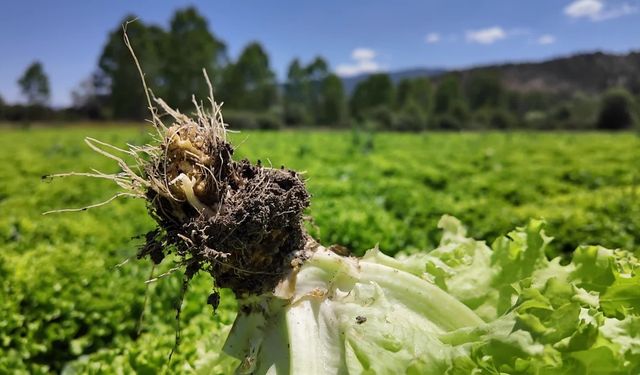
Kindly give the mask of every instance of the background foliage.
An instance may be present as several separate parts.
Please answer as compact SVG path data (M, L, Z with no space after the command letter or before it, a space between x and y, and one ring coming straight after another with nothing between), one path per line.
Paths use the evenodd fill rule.
M205 99L209 90L202 76L202 68L206 69L214 82L216 100L226 103L225 109L233 111L239 128L324 127L407 131L481 129L578 130L617 130L633 128L638 122L640 107L640 52L621 56L598 53L578 55L539 63L497 65L452 71L415 72L411 74L381 72L348 78L339 78L321 55L304 62L295 57L290 63L286 75L279 83L271 66L269 51L257 40L242 47L237 57L229 57L227 44L218 37L205 17L193 6L175 11L167 28L148 23L132 14L125 16L107 35L95 70L72 94L74 103L70 108L47 108L48 80L41 63L35 62L27 68L19 83L27 104L4 104L0 98L0 120L29 124L35 121L68 120L143 120L146 112L146 98L130 53L123 42L123 24L144 70L148 85L157 96L183 111L192 109L192 96ZM268 125L260 125L260 119L268 119Z

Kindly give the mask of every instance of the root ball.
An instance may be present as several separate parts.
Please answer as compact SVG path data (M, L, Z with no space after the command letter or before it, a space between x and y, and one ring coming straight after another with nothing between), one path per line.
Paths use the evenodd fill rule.
M145 166L147 179L152 182L147 192L150 212L161 228L148 234L146 244L139 253L139 257L148 256L157 264L171 251L176 251L187 266L188 277L200 270L205 270L212 275L217 286L231 288L238 296L247 293L258 294L271 290L299 261L308 238L303 226L303 213L309 204L309 195L300 176L294 171L286 169L274 169L251 164L248 160L236 161L232 160L233 146L220 136L219 128L185 118L167 128L158 153Z

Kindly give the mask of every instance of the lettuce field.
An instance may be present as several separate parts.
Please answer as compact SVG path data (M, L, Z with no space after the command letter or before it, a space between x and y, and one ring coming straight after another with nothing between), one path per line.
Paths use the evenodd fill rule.
M82 140L87 135L115 145L140 144L149 141L148 128L90 127L23 130L0 130L0 373L128 373L153 374L166 370L170 373L229 373L238 362L219 351L235 317L234 299L225 291L216 314L206 302L211 280L199 274L184 295L180 319L174 314L183 294L182 274L167 264L154 268L148 260L138 261L135 256L145 233L155 227L142 201L123 198L90 210L41 215L50 210L81 207L108 200L117 190L110 181L79 177L52 180L43 176L59 172L118 171L115 162L90 150ZM325 245L340 244L359 255L377 245L384 254L413 253L436 247L442 234L436 225L444 214L455 216L467 226L470 237L491 241L536 217L547 221L547 234L555 238L547 250L551 254L570 254L577 246L596 244L638 252L640 245L640 163L640 139L633 133L433 133L411 134L312 131L233 133L237 157L303 171L312 198L307 229Z

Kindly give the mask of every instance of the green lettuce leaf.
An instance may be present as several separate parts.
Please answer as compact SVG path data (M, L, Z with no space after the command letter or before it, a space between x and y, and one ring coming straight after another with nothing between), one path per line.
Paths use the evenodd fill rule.
M226 352L243 361L239 371L248 373L371 374L404 373L419 374L640 374L640 266L634 254L621 250L610 250L595 246L579 246L570 261L552 256L549 244L553 239L545 234L545 222L537 219L497 240L491 245L467 237L466 230L457 219L445 215L438 225L444 231L440 245L431 252L390 257L375 248L360 259L340 256L321 247L275 294L245 300L225 347Z

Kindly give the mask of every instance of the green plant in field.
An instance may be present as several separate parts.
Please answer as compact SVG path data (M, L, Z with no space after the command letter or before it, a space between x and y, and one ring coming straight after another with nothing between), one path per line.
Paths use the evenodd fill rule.
M205 297L210 293L211 283L204 275L196 276L185 297L181 318L181 343L170 364L167 357L174 345L176 321L172 311L180 295L182 272L176 272L151 284L140 336L135 335L151 265L132 261L118 268L114 267L133 255L140 240L129 240L153 228L142 202L131 200L115 201L110 206L85 212L41 217L42 212L62 207L79 207L107 199L111 191L110 184L80 178L49 183L38 183L42 175L57 171L98 169L107 172L118 172L117 167L80 144L85 135L117 145L149 143L148 129L88 126L25 131L3 130L0 145L0 169L0 183L0 233L1 290L15 292L0 295L7 322L27 320L34 323L15 332L18 322L0 326L0 336L13 339L1 342L2 372L35 373L44 365L52 369L74 366L81 374L100 367L104 372L161 372L164 366L175 373L201 369L204 373L218 361L211 354L221 348L236 311L231 295L223 293L217 313L212 316ZM525 226L529 217L546 217L548 233L556 238L546 246L550 254L573 250L578 246L599 243L609 248L637 249L640 216L632 195L633 171L628 167L635 161L637 138L630 134L515 133L509 138L499 133L425 134L375 134L375 148L369 153L354 152L350 132L244 132L230 135L237 148L237 156L307 171L307 185L314 198L309 212L320 231L321 243L340 243L360 255L377 244L385 254L431 249L438 245L443 234L436 226L441 215L450 212L469 225L469 237L493 240L515 226ZM29 355L34 344L50 357L77 339L94 343L46 365ZM36 333L56 324L46 317L58 310L66 313L57 316L73 323L64 335L48 336ZM61 283L61 293L48 304L26 305L21 302L37 288L45 300L57 281ZM85 331L79 329L96 306L108 306L110 319L92 320L93 330ZM305 158L297 158L297 144L306 146ZM39 340L19 339L20 333L33 328L27 335ZM93 338L99 332L113 332L113 337ZM171 265L156 270L155 276L170 270ZM73 285L86 285L79 294ZM30 148L20 146L28 136ZM115 294L93 291L99 287ZM35 264L42 272L31 272Z
M546 217L555 240L546 246L551 254L575 249L578 245L600 243L609 248L637 249L640 215L632 195L633 173L626 166L634 161L636 137L629 134L574 134L515 133L508 141L503 133L456 134L372 134L377 146L369 153L354 152L349 132L245 132L231 135L239 158L257 159L308 171L307 185L314 198L310 211L323 243L341 243L359 255L378 244L383 253L414 252L437 246L443 233L435 227L442 213L453 213L469 225L469 237L493 240L512 227L524 225L529 217ZM139 308L145 301L145 284L151 265L141 262L129 262L118 269L114 267L133 254L138 241L128 240L153 228L141 201L125 200L89 212L41 217L41 212L61 207L78 207L108 198L109 184L80 178L51 184L38 182L41 175L54 171L99 169L109 173L118 171L108 160L80 145L85 135L117 144L150 142L146 129L86 126L53 130L5 131L0 142L0 157L10 161L0 165L0 263L4 263L0 285L28 296L35 288L50 291L57 280L62 283L61 295L49 301L48 308L65 311L82 306L85 310L71 318L80 322L98 306L108 306L110 319L93 320L94 331L80 331L80 323L56 338L39 335L38 343L50 359L50 369L74 365L79 358L107 372L143 372L143 364L159 372L164 365L176 373L199 366L206 348L222 347L225 334L204 337L202 332L216 332L230 326L236 311L230 295L224 293L216 316L209 314L203 298L211 292L210 280L198 275L185 296L181 321L181 344L169 365L166 358L174 345L175 317L172 311L180 294L182 273L176 272L151 284L141 335L135 336ZM35 374L38 361L20 355L37 341L13 339L0 348L2 361L14 372L21 368ZM38 308L24 308L23 297L16 298L0 296L7 317L40 323L29 326L36 332L52 324ZM77 338L97 343L65 356L58 348L66 348ZM0 335L15 338L17 334L12 323L0 327ZM94 280L79 294L67 285L80 285L85 277ZM300 159L292 145L306 145L305 157ZM99 340L90 337L98 332L113 332L114 336ZM34 258L43 267L43 272L31 273ZM100 285L116 294L91 292ZM64 272L67 259L74 259L71 273ZM25 136L29 138L30 148L18 147ZM156 269L156 276L173 267Z

